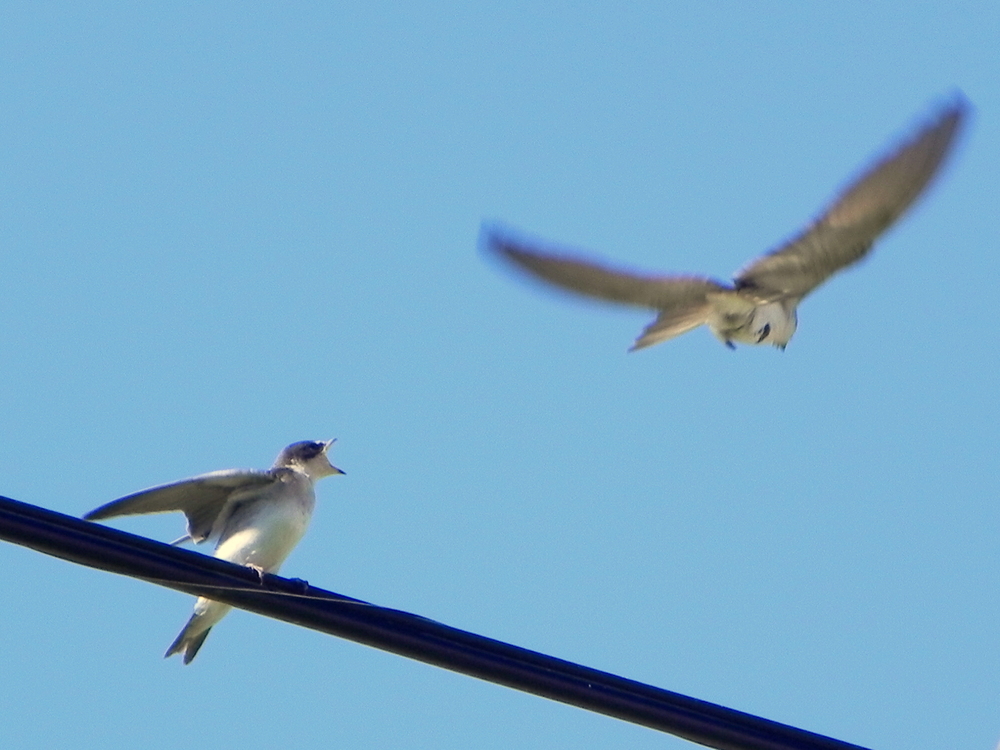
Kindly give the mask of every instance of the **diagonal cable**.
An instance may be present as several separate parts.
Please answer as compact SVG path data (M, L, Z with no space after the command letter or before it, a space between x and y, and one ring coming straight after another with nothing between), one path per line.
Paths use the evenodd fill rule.
M330 634L468 675L679 736L693 742L721 750L865 750L859 746L603 672L461 630L416 615L371 604L311 586L302 581L264 574L262 581L255 570L0 496L0 538L72 562L144 580L194 595L205 596L244 609Z

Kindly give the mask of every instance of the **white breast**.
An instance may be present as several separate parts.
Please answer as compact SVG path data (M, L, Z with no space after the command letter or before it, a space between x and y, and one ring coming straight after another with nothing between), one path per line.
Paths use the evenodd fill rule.
M273 485L259 498L245 504L233 513L228 522L214 556L239 564L256 566L267 572L276 572L281 564L302 538L310 520L315 501L311 482L303 477L301 481L293 481L280 481Z

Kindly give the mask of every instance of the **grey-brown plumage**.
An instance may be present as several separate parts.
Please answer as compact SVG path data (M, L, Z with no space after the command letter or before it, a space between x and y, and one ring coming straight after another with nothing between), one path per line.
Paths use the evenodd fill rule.
M84 520L102 520L119 516L182 511L188 520L188 535L178 542L189 541L199 543L212 536L213 530L223 518L223 510L234 496L237 500L242 492L254 491L278 482L279 473L274 470L247 470L233 469L213 472L173 483L144 490L108 503L86 514Z
M823 214L797 236L773 252L757 258L735 275L732 286L707 277L670 275L656 276L614 269L560 250L543 250L513 239L500 229L484 230L485 248L539 278L566 289L598 299L656 309L660 313L631 347L637 349L664 341L704 324L724 343L771 344L783 349L797 328L796 307L803 298L832 275L866 257L878 237L900 217L930 183L952 146L968 106L958 97L912 137L850 184Z
M270 470L223 470L148 489L111 502L84 515L88 521L127 515L182 511L188 519L188 534L174 544L190 540L198 543L210 538L217 540L214 557L250 567L262 572L275 573L305 532L315 505L314 483L322 477L344 473L330 463L326 453L335 441L299 441L283 449ZM184 663L189 664L201 647L210 630L232 608L228 605L201 597L196 602L193 615L164 655L182 654Z

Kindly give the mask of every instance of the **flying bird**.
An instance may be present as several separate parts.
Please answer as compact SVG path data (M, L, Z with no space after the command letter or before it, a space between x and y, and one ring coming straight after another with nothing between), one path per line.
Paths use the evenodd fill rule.
M180 511L187 517L187 535L173 542L179 544L189 541L200 543L209 539L217 540L214 557L254 568L259 573L274 573L303 536L315 506L314 482L324 477L344 473L330 463L326 453L335 441L298 441L282 450L270 470L221 470L141 491L106 504L84 515L88 521L127 515ZM191 662L204 642L211 628L229 612L231 606L199 596L190 619L164 656L182 653L184 665Z
M644 329L629 351L663 342L704 324L731 350L736 342L747 344L770 344L783 350L797 328L796 308L803 298L835 273L865 258L876 239L906 211L936 174L954 142L968 107L959 97L911 137L852 182L827 209L800 234L777 249L750 262L728 284L700 275L648 275L617 269L558 250L540 249L512 238L504 229L485 227L481 243L487 249L542 280L574 292L599 299L658 310L658 317Z

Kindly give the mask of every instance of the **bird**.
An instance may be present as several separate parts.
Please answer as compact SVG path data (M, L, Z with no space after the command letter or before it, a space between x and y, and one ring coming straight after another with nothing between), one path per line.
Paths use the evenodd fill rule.
M645 348L704 325L728 348L735 349L734 342L752 345L773 345L783 351L797 328L797 307L803 298L835 273L866 258L876 239L906 211L937 173L953 145L969 108L963 97L957 95L910 138L874 164L847 186L824 212L796 236L774 250L755 259L735 274L732 285L697 275L654 275L617 269L561 249L541 247L518 239L502 227L484 225L479 243L483 249L546 282L588 297L658 310L658 317L644 329L629 351Z
M214 557L255 569L259 575L275 572L304 535L315 505L314 483L323 477L345 473L330 463L327 453L335 440L294 442L282 450L269 470L230 469L212 472L144 490L110 502L86 514L84 520L101 520L119 516L176 511L182 511L187 519L187 534L172 543L176 545L191 541L198 544L210 539L217 540ZM184 665L193 660L213 627L230 611L231 606L199 596L188 622L166 652L164 658L182 653Z

